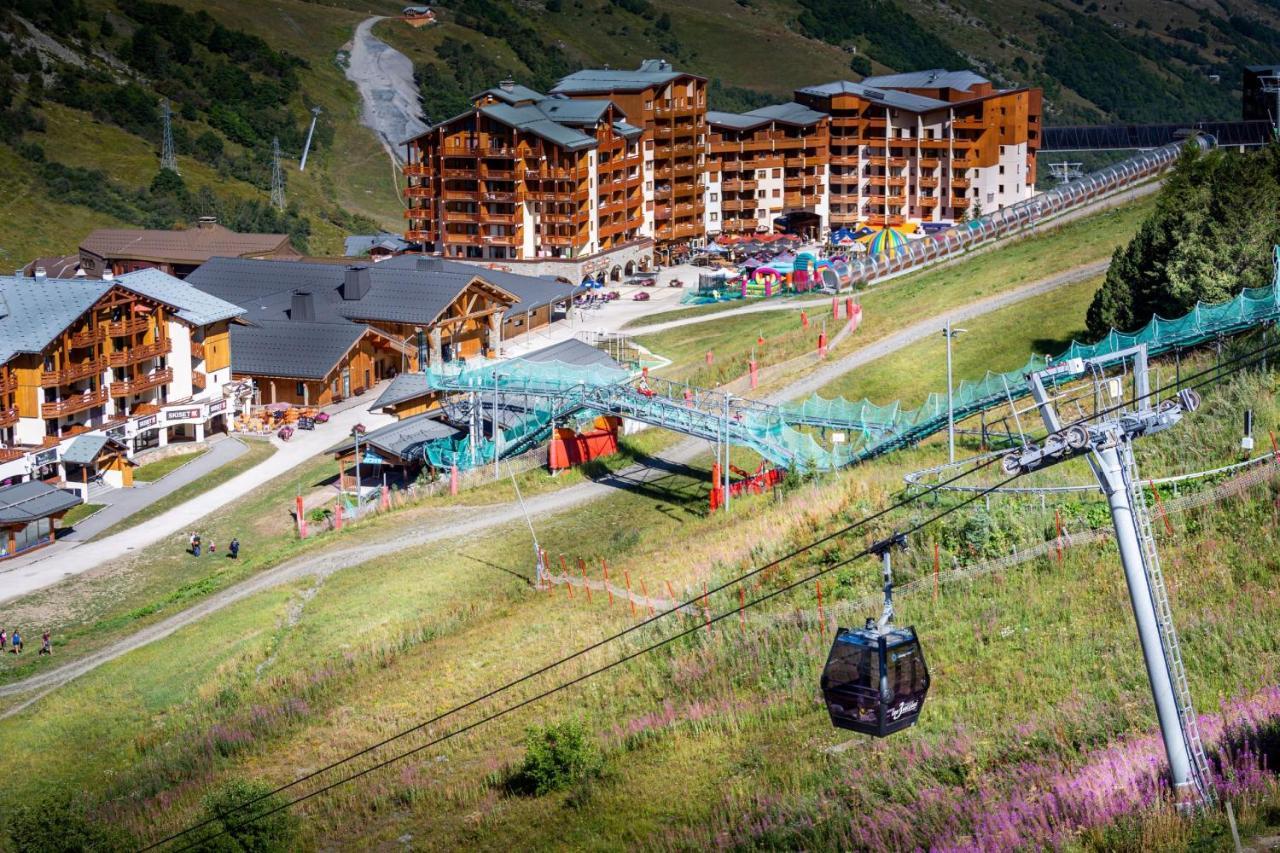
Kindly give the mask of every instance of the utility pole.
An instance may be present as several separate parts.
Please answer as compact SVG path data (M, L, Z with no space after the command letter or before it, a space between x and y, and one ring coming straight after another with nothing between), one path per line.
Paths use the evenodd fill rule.
M364 430L360 424L356 424L352 429L352 433L354 440L356 491L355 518L359 517L362 504L361 505L362 490L360 445L359 444L360 437Z
M271 191L271 202L278 210L284 210L286 205L285 198L284 179L281 162L280 148L278 138L273 138L273 157Z
M318 106L311 109L311 112L313 117L311 121L301 157L299 167L299 172L305 171L307 159L318 117L322 110Z
M943 330L946 346L947 396L948 426L948 463L955 463L954 399L953 395L952 342L953 338L968 330L960 328L953 329L950 319L948 320Z
M498 398L499 385L496 370L492 374L494 382L493 391L492 416L492 430L494 454L494 480L499 479L500 436L499 421Z
M1005 468L1030 470L1068 458L1068 451L1088 449L1090 464L1108 502L1169 765L1172 786L1180 808L1211 800L1209 773L1154 539L1132 452L1132 439L1173 427L1185 411L1194 411L1200 400L1193 390L1180 393L1175 406L1153 409L1149 399L1146 347L1142 345L1096 359L1074 361L1029 376L1032 393L1049 435L1044 448L1020 453L1024 464L1006 464ZM1092 426L1072 425L1064 430L1043 381L1046 376L1081 375L1087 366L1118 358L1134 359L1136 412L1122 413Z
M724 452L723 485L724 493L724 510L728 513L730 506L730 458L729 423L731 395L725 392L724 399L724 418L723 422Z
M166 98L162 103L162 134L163 138L162 145L161 168L169 170L179 174L172 132L172 110Z

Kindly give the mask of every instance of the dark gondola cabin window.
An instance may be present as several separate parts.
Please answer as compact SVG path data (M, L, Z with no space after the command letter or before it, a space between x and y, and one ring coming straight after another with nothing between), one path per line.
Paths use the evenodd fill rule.
M929 675L920 644L914 629L871 623L868 627L855 630L840 628L833 643L821 679L821 689L833 726L882 737L913 725L919 717L929 685Z

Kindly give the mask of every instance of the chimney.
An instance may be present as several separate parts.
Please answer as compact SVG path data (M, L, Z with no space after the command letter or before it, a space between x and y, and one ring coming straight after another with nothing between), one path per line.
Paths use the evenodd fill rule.
M312 292L305 290L294 290L291 299L290 320L297 322L314 322L315 318L314 300Z
M367 266L352 266L346 268L341 290L343 299L347 301L357 301L362 299L368 294L370 287L370 272Z
M197 221L197 229L206 229L214 227L217 223L217 218L213 216L200 216Z
M419 271L443 271L443 260L441 257L432 255L422 255L417 258L416 263L416 269Z
M427 342L425 332L422 327L415 327L419 366L419 372L425 372L428 358Z
M39 279L47 279L47 271L45 267L41 266L36 266L34 272L34 278Z
M515 83L513 79L508 77L499 82L499 88L505 91L510 92L514 91Z
M111 268L107 266L104 270L102 274L101 279L105 281L112 281L115 277L113 272Z

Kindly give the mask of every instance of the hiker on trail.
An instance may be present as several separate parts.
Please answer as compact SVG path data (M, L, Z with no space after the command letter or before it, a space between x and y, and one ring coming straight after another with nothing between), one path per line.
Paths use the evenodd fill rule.
M14 629L12 633L12 639L10 653L19 654L23 651L23 643L18 630Z
M198 541L198 537L196 533L193 532L189 534L189 552L194 555L196 554L196 548Z
M3 651L7 646L8 639L6 631L0 627L0 651Z
M216 552L216 542L211 538L209 546L209 553L212 557Z
M194 534L192 541L192 555L199 558L201 551L201 542L199 534Z
M50 631L44 630L42 637L42 645L39 651L39 655L52 655Z
M233 537L229 545L229 556L233 559L238 559L238 555L240 547L240 543L238 542L238 538Z

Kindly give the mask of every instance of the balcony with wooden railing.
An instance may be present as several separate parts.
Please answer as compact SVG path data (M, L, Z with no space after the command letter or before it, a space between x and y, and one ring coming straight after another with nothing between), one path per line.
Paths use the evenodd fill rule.
M929 209L936 208L938 204L938 198L933 196L920 196L918 200L920 207Z
M112 397L124 397L129 396L170 383L173 379L173 371L171 367L160 370L156 370L146 375L123 381L113 381L110 385L110 392Z
M193 340L190 345L192 357L197 360L205 360L206 356L206 351L203 343Z
M102 374L106 367L105 359L97 358L58 369L50 370L43 370L40 375L40 383L42 387L55 387L73 382L77 380Z
M0 396L17 391L18 384L16 375L7 369L0 367Z
M149 344L130 347L124 350L109 353L107 357L108 365L112 367L121 367L164 355L170 352L172 348L171 340L166 339Z
M21 457L30 451L26 448L18 447L0 447L0 463L12 461Z
M43 403L41 407L41 416L46 419L62 417L105 404L108 398L107 389L104 387L95 392L91 391L70 395L62 400Z
M134 316L119 320L115 320L107 322L107 331L110 336L117 337L122 337L144 332L150 327L151 317L144 315Z
M434 187L427 185L409 186L404 189L403 195L408 198L429 198L435 195Z
M968 189L970 186L970 179L952 178L950 182L951 187L955 189Z
M952 123L953 129L976 130L981 130L987 127L986 122L980 117L957 117Z
M432 175L432 168L430 163L407 163L402 168L402 172L405 176L416 177L424 177Z
M449 222L475 222L478 218L480 213L473 211L460 211L446 210L443 214L444 221Z
M74 348L90 347L104 340L105 336L105 328L99 325L95 327L81 330L70 335L68 339L70 346Z
M433 232L429 230L408 230L404 232L405 240L419 243L434 240Z
M4 428L18 424L19 416L18 411L16 407L0 408L0 428Z
M193 388L200 390L207 388L207 375L198 371L192 371L192 380Z

